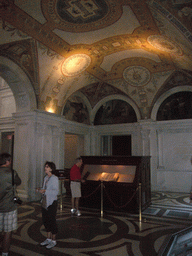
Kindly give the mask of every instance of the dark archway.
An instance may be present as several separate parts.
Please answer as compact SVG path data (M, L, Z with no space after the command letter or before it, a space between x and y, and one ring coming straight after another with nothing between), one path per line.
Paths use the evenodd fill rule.
M191 119L192 117L192 92L186 91L182 91L174 94L165 99L159 108L158 112L157 113L157 121L170 120L187 119Z

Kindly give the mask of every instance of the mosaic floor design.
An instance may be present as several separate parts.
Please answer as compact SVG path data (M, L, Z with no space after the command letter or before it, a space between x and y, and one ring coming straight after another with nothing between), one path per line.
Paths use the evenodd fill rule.
M145 215L155 216L158 217L175 218L188 220L192 220L192 203L190 203L189 194L185 193L181 193L165 192L164 193L160 192L154 192L153 191L151 200L152 202L151 206L146 209L143 213Z
M180 211L188 214L192 207L187 200L187 195L181 195L170 193L152 193L152 206L145 210L142 215L142 221L139 221L139 216L135 215L111 213L105 213L102 219L99 211L93 210L82 209L82 216L76 218L70 214L70 207L69 200L64 201L62 210L58 209L57 218L58 227L59 231L57 237L57 244L53 249L49 250L39 245L47 236L41 221L41 205L37 202L26 203L18 207L19 217L19 228L13 235L12 243L10 252L10 256L48 256L46 255L57 256L115 256L119 255L124 256L153 256L157 255L160 248L167 236L191 226L191 221L188 215L182 215L182 218L176 214L175 218L165 211ZM176 208L173 207L175 202Z

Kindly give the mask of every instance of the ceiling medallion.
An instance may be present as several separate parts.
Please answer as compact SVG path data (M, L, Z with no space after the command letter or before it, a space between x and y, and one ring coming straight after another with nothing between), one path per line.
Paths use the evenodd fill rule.
M62 66L62 71L63 75L68 76L75 76L81 73L89 66L91 62L91 58L88 55L84 54L76 54L71 56L65 60Z
M170 39L163 36L157 35L152 35L147 38L148 43L159 50L164 51L170 53L181 55L182 55L182 49L174 42Z
M150 75L150 71L148 69L141 66L130 66L132 67L128 67L124 70L123 75L124 79L129 83L129 85L138 87L139 86L143 86L147 84L150 80L151 76Z
M84 32L97 30L108 26L116 22L122 16L122 11L121 0L120 3L116 0L75 0L77 1L69 0L42 0L42 7L43 13L47 21L55 25L55 27L64 31L75 32Z

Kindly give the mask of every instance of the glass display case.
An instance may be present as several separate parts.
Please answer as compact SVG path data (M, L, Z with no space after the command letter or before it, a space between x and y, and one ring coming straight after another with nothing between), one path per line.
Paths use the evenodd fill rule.
M151 203L151 194L150 171L150 156L82 156L83 161L82 172L82 176L87 181L84 183L82 183L82 191L81 206L93 208L100 209L101 205L101 191L98 186L103 182L103 198L104 209L124 212L128 212L139 213L139 203L144 211ZM141 187L141 202L139 202L139 183Z

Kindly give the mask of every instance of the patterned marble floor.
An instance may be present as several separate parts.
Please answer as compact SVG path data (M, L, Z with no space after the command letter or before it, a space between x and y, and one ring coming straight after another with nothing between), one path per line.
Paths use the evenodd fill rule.
M191 214L192 210L192 206L189 201L189 194L163 193L152 193L152 205L142 213L142 218L139 222L139 216L134 214L104 212L102 219L99 211L92 209L81 209L83 215L77 218L70 215L70 203L69 198L63 201L64 206L62 210L58 209L57 220L59 231L57 237L58 244L53 249L48 250L38 244L45 239L46 235L44 228L41 221L41 208L38 202L27 203L18 207L19 215L19 228L13 235L10 256L61 256L115 256L153 256L157 255L160 248L167 237L169 235L186 228L192 225L192 218Z
M146 209L146 210L142 213L147 215L159 217L174 218L189 220L192 220L192 204L190 203L189 194L183 193L173 193L165 192L167 193L155 192L157 193L152 193L152 205Z

